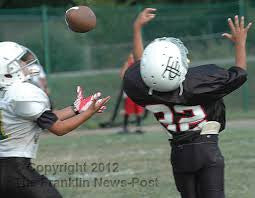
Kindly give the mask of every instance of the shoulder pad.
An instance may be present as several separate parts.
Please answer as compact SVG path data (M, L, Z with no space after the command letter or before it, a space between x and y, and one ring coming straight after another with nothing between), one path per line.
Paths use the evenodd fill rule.
M13 85L8 89L7 93L13 104L13 110L15 114L22 117L27 119L36 120L44 111L49 110L50 110L50 104L49 99L45 92L44 92L39 88L29 83L18 83Z
M38 102L47 101L49 100L48 97L45 92L44 93L41 89L34 85L30 83L16 83L14 84L8 88L7 93L10 98L15 101L34 101Z

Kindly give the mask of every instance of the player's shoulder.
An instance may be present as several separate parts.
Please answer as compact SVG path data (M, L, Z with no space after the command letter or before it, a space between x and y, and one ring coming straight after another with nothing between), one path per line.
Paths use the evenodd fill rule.
M210 73L214 72L218 70L225 70L225 69L215 64L206 64L202 65L196 66L189 68L188 73L195 73L199 72Z
M48 100L48 97L46 93L42 90L36 86L32 84L27 82L22 82L24 83L15 83L8 88L7 93L9 97L16 101L43 101Z
M138 87L142 89L143 89L145 84L144 83L141 76L140 71L140 61L136 61L138 62L135 62L132 66L127 69L125 73L123 79L124 83L124 87L125 89L126 85L131 85L129 84L133 85L138 86L137 89Z
M45 92L44 93L41 89L30 83L16 83L10 86L7 91L6 96L12 107L12 110L14 114L25 119L34 120L35 120L42 115L41 114L47 110L50 110L50 106L49 99Z
M202 65L194 67L191 67L188 71L186 78L190 79L194 79L197 78L202 80L205 79L224 79L228 78L233 74L240 77L246 76L247 74L246 70L236 66L233 66L227 69L223 67L221 67L215 64L209 64L205 65Z
M228 76L228 70L215 64L205 64L207 65L202 65L189 68L188 73L187 71L186 79L194 80L195 79L203 80L205 79L207 80L212 79L210 80L217 78L215 79L227 78Z
M140 72L140 61L135 61L137 62L134 62L128 66L128 68L126 72L135 72L139 70Z

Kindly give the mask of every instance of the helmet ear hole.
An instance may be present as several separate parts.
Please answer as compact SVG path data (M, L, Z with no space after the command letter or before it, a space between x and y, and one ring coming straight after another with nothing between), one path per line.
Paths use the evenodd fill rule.
M10 74L5 74L4 76L7 78L12 78L12 75Z

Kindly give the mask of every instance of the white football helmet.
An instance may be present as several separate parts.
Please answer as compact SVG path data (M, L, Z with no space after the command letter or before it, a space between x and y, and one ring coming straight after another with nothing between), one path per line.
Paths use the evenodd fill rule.
M172 91L180 87L180 95L182 94L183 90L182 82L184 81L188 68L188 61L187 57L188 51L187 49L179 39L173 38L172 37L168 38L164 37L156 39L147 46L144 51L141 61L141 65L140 69L142 78L144 82L150 89L149 94L152 94L152 91L155 90L161 92L167 92Z
M34 54L26 48L25 47L14 42L10 42L9 41L5 42L0 42L0 88L6 88L6 87L11 85L16 82L24 82L28 80L34 75L38 74L39 73L38 69L36 72L34 69L30 68L30 66L38 62L38 60Z

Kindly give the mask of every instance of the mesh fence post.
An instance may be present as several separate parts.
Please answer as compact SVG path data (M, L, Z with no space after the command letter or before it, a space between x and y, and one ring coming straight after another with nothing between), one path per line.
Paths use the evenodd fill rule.
M248 112L249 106L249 90L248 81L243 85L242 89L243 103L243 111ZM244 0L239 0L239 16L245 16L245 4Z
M49 50L49 37L48 20L48 7L46 5L42 5L41 8L42 14L42 18L43 26L42 24L43 36L43 41L44 55L45 69L47 74L51 73L50 63Z

